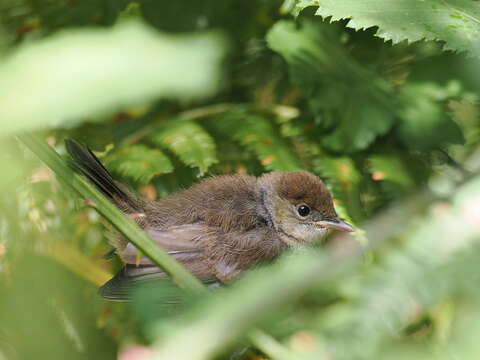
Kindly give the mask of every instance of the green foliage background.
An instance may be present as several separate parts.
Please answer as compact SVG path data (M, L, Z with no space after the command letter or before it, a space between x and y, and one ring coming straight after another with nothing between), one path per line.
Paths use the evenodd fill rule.
M405 358L476 359L480 331L478 278L480 219L480 170L479 63L480 4L474 0L267 1L96 1L3 0L0 4L0 179L2 216L0 226L0 359L115 359L144 359L153 354L161 359L400 359ZM63 138L73 138L90 146L114 175L149 198L160 198L189 186L207 176L230 173L261 174L268 171L308 170L323 178L332 191L338 212L359 229L351 238L335 237L304 253L288 255L271 266L253 271L234 285L211 296L190 296L172 285L140 288L130 304L105 303L94 291L121 265L115 260L107 261L101 256L109 250L99 214L69 189L69 172L56 178L15 136L30 131L64 155ZM182 298L182 305L167 306L171 297Z

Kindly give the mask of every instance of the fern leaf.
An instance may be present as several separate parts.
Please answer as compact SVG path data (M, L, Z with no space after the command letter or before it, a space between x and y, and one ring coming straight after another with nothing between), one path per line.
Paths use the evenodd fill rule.
M239 111L232 111L216 119L213 123L222 133L233 138L255 154L264 168L268 170L285 171L299 170L302 168L298 159L290 144L284 139L280 135L277 128L273 125L274 122L264 117L247 113L246 111L241 110Z
M104 159L105 164L107 168L116 173L137 182L144 183L148 183L154 176L172 172L173 168L172 164L167 156L157 149L153 149L143 145L135 145L122 148L108 154Z
M218 162L214 140L204 129L193 121L181 120L175 119L167 123L154 133L150 138L152 142L158 145L170 150L178 156L183 163L189 166L198 168L201 176L208 170L210 166Z

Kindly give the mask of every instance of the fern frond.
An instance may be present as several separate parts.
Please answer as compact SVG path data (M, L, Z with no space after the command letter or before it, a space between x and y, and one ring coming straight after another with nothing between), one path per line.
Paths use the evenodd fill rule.
M174 119L163 125L151 135L149 139L155 144L170 150L178 156L182 162L189 166L198 168L201 176L214 164L219 162L216 155L216 147L213 138L199 125L192 121L178 119Z
M168 157L159 150L150 148L144 145L133 145L121 149L115 150L107 155L103 160L107 168L116 173L126 177L134 181L142 183L147 183L155 176L161 174L169 173L173 171L173 166Z
M274 122L262 116L252 114L242 110L232 111L218 117L211 123L226 136L230 137L237 141L255 154L260 162L267 170L287 171L300 170L301 166L297 157L290 144L280 136L278 129L274 126Z

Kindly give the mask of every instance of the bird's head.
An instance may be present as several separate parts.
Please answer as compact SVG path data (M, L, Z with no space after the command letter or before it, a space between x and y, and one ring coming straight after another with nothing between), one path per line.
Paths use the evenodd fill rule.
M331 229L350 232L355 231L352 227L339 218L334 208L330 193L322 181L316 176L307 172L297 171L295 172L274 172L263 175L258 182L258 188L265 217L278 232L281 239L289 246L300 246L310 243L326 234L327 230Z

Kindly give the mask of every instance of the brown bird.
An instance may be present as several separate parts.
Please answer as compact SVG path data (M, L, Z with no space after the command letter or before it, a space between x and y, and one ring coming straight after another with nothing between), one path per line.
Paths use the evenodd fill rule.
M270 261L287 248L304 246L312 243L331 229L352 232L353 228L338 217L335 211L330 193L318 177L305 171L286 172L272 172L259 177L243 175L231 175L211 177L204 180L188 189L157 201L147 200L132 193L114 179L90 150L71 140L66 140L66 147L73 160L74 167L82 173L131 218L162 248L204 282L228 282L242 271L260 263ZM100 293L103 297L114 300L128 299L129 286L138 280L167 276L146 257L138 258L137 249L117 232L112 231L108 239L125 266L116 276L100 288Z

